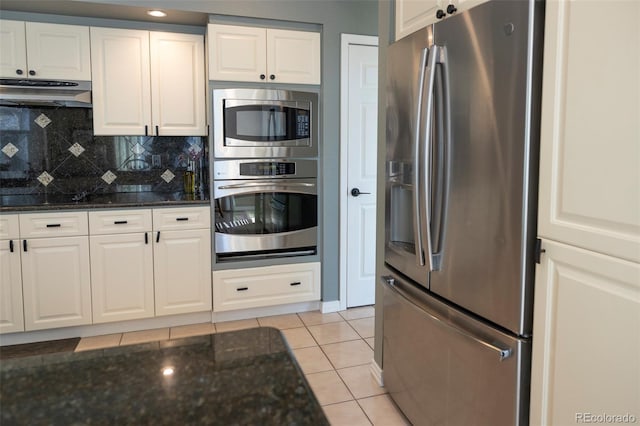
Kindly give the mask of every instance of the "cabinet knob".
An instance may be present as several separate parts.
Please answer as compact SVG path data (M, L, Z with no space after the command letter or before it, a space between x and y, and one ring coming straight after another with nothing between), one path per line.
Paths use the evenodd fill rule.
M33 70L29 70L29 75L34 76L36 75L36 72Z
M270 80L275 80L275 76L276 75L272 74L269 76Z
M446 11L448 14L452 14L456 12L457 10L457 9L453 4L449 4L447 7Z
M438 9L436 13L436 17L437 19L441 19L445 17L446 15L446 14L442 9Z
M17 75L21 75L23 74L23 70L19 69L17 69L16 72Z
M261 80L265 80L266 76L265 74L260 74L260 78Z

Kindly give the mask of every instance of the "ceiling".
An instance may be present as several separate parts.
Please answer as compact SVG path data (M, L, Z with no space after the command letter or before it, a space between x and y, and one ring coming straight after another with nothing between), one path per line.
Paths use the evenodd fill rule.
M164 18L153 18L146 13L151 7L126 6L119 4L113 4L93 3L71 0L0 0L0 10L24 12L101 18L123 20L129 20L188 25L205 25L208 20L208 15L204 13L170 10L162 8L169 15Z

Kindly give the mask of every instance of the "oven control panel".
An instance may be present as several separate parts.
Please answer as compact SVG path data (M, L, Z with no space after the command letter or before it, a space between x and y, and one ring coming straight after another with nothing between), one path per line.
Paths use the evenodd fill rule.
M241 176L248 177L273 176L294 175L296 174L296 162L280 162L266 161L264 162L260 162L240 163L239 166L240 170L239 172Z
M293 160L280 158L276 159L255 159L214 160L213 168L213 180L263 179L314 178L318 177L318 162L314 159L297 159Z

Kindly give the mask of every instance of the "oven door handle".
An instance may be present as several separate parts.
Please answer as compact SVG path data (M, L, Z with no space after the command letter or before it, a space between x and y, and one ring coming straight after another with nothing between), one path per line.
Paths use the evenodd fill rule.
M278 186L281 187L314 187L317 185L313 183L295 182L297 183L288 183L281 181L271 181L267 182L260 182L242 183L227 185L223 185L216 188L221 190L228 189L241 189L245 188L268 187Z

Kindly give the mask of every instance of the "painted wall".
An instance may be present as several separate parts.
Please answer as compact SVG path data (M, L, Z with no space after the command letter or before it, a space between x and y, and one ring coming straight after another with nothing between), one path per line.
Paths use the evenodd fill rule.
M129 6L135 6L182 10L217 15L224 15L284 21L291 21L291 26L295 28L297 22L322 26L322 110L323 124L321 130L322 145L320 149L322 168L322 189L323 193L322 214L322 274L323 280L322 297L325 302L339 299L339 229L335 224L339 224L339 154L340 54L340 33L371 35L377 35L378 17L378 3L374 0L160 0L156 1L132 0L85 0L81 3L90 3ZM60 17L56 22L108 26L103 21ZM194 27L182 26L174 26L176 30L194 31ZM7 19L21 19L19 15L2 14ZM137 23L129 26L133 28L141 26ZM132 24L122 20L120 24ZM119 23L110 22L111 26L115 26ZM147 23L142 25L151 28Z

